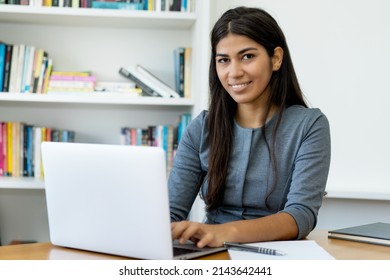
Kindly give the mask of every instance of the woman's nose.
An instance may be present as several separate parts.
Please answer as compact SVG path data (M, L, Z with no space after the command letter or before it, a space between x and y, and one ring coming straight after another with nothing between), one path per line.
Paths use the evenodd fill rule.
M241 63L240 63L236 61L232 61L229 68L229 76L234 78L242 76L244 71L243 70Z

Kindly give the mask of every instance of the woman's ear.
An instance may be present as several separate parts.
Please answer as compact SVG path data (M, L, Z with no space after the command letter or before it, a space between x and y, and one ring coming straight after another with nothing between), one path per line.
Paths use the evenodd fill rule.
M278 71L282 65L284 52L282 48L280 47L276 47L274 50L274 54L272 58L272 70L274 71Z

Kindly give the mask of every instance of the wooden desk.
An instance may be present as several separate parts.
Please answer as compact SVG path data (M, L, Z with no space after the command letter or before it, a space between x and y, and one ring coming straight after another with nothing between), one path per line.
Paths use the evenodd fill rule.
M32 243L34 244L12 245L4 246L0 247L0 260L42 260L57 259L64 260L68 259L83 260L112 260L129 259L127 258L84 251L54 246L50 243ZM326 231L315 230L309 235L307 239L314 240L334 257L341 260L390 260L390 247L378 245L374 245L357 242L332 239L328 239ZM199 259L210 260L228 260L229 256L227 252L222 252L201 258Z

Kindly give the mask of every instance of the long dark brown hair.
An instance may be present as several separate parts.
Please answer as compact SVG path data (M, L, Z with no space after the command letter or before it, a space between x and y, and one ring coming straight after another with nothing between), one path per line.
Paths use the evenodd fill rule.
M208 210L216 209L223 198L225 182L227 175L233 139L233 129L234 117L237 110L237 104L226 91L223 87L217 75L215 58L216 54L216 47L220 40L229 34L233 34L246 36L264 47L271 58L274 54L275 47L281 47L284 52L282 65L279 70L273 72L270 82L270 93L263 121L264 124L273 105L278 108L276 125L273 130L273 139L270 146L265 136L265 124L262 128L263 134L271 159L275 180L277 176L277 169L275 151L275 135L282 117L283 109L292 105L297 104L307 107L297 79L284 34L273 17L265 11L258 8L238 7L226 11L216 23L211 33L211 58L209 72L210 102L208 119L209 139L209 147L208 190L205 199Z

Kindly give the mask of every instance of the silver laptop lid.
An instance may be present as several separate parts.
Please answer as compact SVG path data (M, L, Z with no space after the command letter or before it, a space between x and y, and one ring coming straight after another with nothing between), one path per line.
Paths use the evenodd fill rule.
M42 147L42 154L45 177L45 184L51 242L56 245L144 259L172 259L172 246L165 161L165 154L162 148L130 146L49 142L43 142Z

